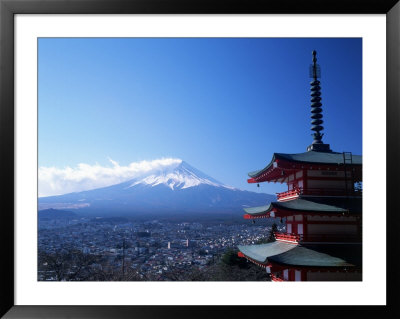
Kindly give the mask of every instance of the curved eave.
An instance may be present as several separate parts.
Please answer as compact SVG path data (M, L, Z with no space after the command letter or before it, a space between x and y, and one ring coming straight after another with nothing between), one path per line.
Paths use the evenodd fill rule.
M254 183L258 182L259 177L268 171L272 169L273 169L273 165L275 161L275 152L270 162L265 168L251 172L247 173L250 178L249 180L248 178L248 183Z
M244 216L245 219L268 217L269 217L269 214L273 208L273 203L268 204L270 205L268 205L256 207L243 208L246 213Z
M342 251L339 250L347 248L342 245L336 253L332 253L332 249L325 252L319 251L312 247L305 247L301 245L292 244L275 241L276 242L260 245L238 246L241 253L247 258L258 263L265 265L268 263L275 264L282 266L313 268L311 267L334 268L348 268L359 267L352 261L342 256ZM358 255L361 260L361 244L358 247L352 246L351 256Z
M307 166L314 167L336 168L344 165L342 154L344 153L337 153L333 152L331 153L311 151L303 153L293 154L274 153L271 161L265 168L248 173L249 178L247 183L252 183L278 181L282 171L295 170L307 167ZM346 165L354 167L358 169L362 169L362 156L358 155L353 155L353 163L351 164L347 163Z
M324 267L335 268L354 267L354 265L341 258L336 257L323 253L308 249L307 248L298 246L295 251L282 254L274 256L268 257L268 261L282 265L296 267Z
M299 212L322 213L338 213L336 214L348 213L350 210L332 205L323 204L299 198L300 199L295 199L290 201L282 202L274 202L273 207L278 210L287 211Z
M244 218L247 219L259 218L276 217L283 217L293 215L297 213L305 213L319 215L344 215L352 214L354 215L361 214L361 199L357 200L356 204L349 202L352 207L343 207L343 202L339 205L330 205L300 198L284 202L272 202L268 205L256 207L244 208L245 213Z
M238 248L241 253L246 257L260 263L266 263L268 257L281 254L295 248L297 245L276 241L271 243L256 245L239 245Z

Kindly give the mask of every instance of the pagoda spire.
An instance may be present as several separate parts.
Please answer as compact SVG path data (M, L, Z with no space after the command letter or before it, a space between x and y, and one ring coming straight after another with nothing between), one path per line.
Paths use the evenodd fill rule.
M310 83L311 87L311 126L312 124L311 130L315 132L311 135L313 136L313 141L311 145L307 147L307 151L331 151L329 145L323 143L322 138L324 134L320 132L324 129L323 125L322 127L323 121L321 97L321 92L320 81L317 79L321 77L321 73L320 66L316 63L317 59L316 57L317 53L314 49L312 52L313 57L312 60L313 64L310 67L310 77L314 80Z

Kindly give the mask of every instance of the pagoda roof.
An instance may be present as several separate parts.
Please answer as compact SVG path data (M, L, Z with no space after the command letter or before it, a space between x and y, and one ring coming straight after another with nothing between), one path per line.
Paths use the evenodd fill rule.
M352 267L361 265L361 259L362 245L358 244L329 244L307 245L299 245L277 241L260 245L238 246L239 250L246 256L251 259L264 264L268 262L284 265L306 267Z
M334 165L343 165L344 163L343 153L332 152L310 151L306 151L308 152L294 154L274 153L271 161L265 168L255 171L248 173L249 176L253 178L257 177L269 169L273 166L274 162L281 160L298 163L309 164ZM352 165L362 165L362 155L352 155ZM350 165L347 162L346 165Z
M308 197L306 198L299 198L288 201L278 202L272 202L268 205L256 207L244 208L244 211L248 214L255 217L265 215L274 210L279 212L279 210L298 212L312 212L333 214L344 213L353 213L357 214L362 212L362 198L318 197Z
M261 263L264 263L268 257L281 254L294 249L296 245L279 241L275 241L270 243L264 244L254 245L238 246L239 250L245 255L250 258Z

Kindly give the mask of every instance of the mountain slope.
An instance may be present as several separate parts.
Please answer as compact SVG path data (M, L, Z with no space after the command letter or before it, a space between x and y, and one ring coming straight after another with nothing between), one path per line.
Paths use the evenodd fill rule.
M231 188L221 183L209 176L191 166L183 161L177 166L172 165L161 171L156 172L145 177L141 179L137 179L128 187L132 187L141 184L145 185L156 186L162 184L167 186L172 189L183 189L192 187L197 186L202 184L214 186L218 187L222 187Z
M58 209L75 209L80 212L88 214L105 215L169 214L174 213L243 213L243 207L264 205L276 198L272 195L264 194L240 190L223 184L182 161L181 163L151 173L119 184L87 191L73 193L57 196L39 198L39 209L53 208Z

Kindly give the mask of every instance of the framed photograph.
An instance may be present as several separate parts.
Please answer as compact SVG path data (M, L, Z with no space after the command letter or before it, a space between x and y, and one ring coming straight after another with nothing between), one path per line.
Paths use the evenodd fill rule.
M233 3L184 2L94 1L29 1L0 1L1 33L1 96L0 118L4 190L3 229L1 235L4 242L1 313L5 318L120 317L200 316L243 315L247 312L308 316L309 311L326 311L327 307L338 315L348 317L366 311L385 317L395 317L394 247L398 241L393 232L399 220L394 213L393 189L399 155L397 144L399 109L399 23L400 7L397 1L361 3L357 1L315 3L308 1Z

